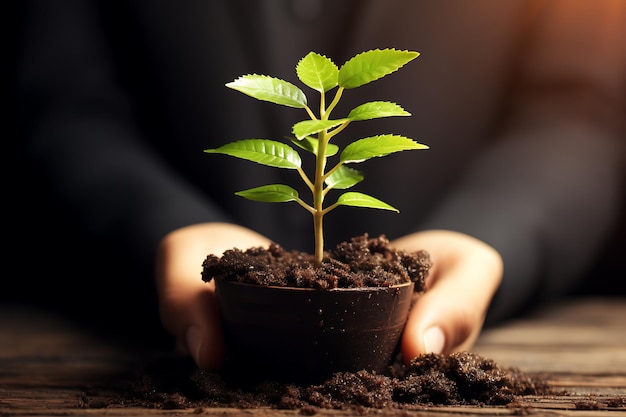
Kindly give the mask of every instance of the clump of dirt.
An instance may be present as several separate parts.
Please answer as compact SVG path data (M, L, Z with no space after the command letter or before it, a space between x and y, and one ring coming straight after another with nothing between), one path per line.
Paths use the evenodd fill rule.
M389 240L383 235L373 239L365 234L339 244L331 251L326 251L321 265L316 267L313 255L297 251L287 251L278 244L271 244L268 248L258 247L241 250L236 248L225 251L221 257L209 254L203 263L202 278L206 283L213 279L235 280L240 282L260 285L326 289L364 287L387 287L409 282L415 282L415 291L423 291L425 279L432 264L428 252L422 250L412 253L391 249Z
M313 414L320 409L352 410L385 409L409 410L431 405L464 405L493 406L514 403L519 396L548 394L552 392L546 381L526 375L516 368L503 367L489 359L467 351L449 355L429 354L415 358L407 367L399 361L389 368L389 372L383 375L363 371L337 373L321 384L304 386L268 381L244 388L227 384L218 374L199 370L192 362L173 358L156 362L147 367L123 389L118 402L123 405L167 409L226 407L243 408L254 408L263 407L299 410L303 413Z

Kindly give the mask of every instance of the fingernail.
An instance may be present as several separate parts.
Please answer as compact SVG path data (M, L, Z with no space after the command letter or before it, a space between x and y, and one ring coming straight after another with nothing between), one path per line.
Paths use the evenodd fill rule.
M438 354L442 353L445 345L445 336L441 328L437 327L430 327L424 334L424 345L425 353L433 353Z
M196 363L198 363L200 348L201 350L201 338L199 330L196 326L192 326L187 329L186 336L186 341L189 352L192 357Z

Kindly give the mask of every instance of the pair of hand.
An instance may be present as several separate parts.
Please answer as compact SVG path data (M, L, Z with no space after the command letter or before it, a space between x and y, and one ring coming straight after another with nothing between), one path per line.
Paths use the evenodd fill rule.
M402 338L402 354L406 361L423 353L446 353L470 349L480 333L489 304L501 281L503 267L500 255L492 248L479 240L463 234L449 231L435 230L410 234L392 242L394 248L410 251L428 250L434 263L426 282L428 288L416 301L411 311ZM268 245L270 241L252 230L226 223L204 223L190 226L173 231L162 240L157 256L157 286L161 321L165 329L174 336L179 353L191 356L201 369L218 370L224 356L224 346L213 282L207 284L200 279L202 262L208 254L219 254L234 247L243 248Z

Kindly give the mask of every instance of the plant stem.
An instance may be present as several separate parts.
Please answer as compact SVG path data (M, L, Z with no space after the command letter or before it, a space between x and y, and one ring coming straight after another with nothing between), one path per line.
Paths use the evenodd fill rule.
M314 208L313 214L314 218L315 253L315 263L318 267L322 263L324 247L323 224L323 218L324 214L323 207L324 194L323 190L325 166L326 166L326 151L327 145L326 132L324 131L319 133L318 138L318 151L316 157L316 165L313 192Z
M320 266L322 262L324 249L323 218L325 213L323 209L323 202L325 194L323 188L325 176L326 162L327 145L330 138L327 131L324 130L318 133L318 147L316 157L316 164L313 188L313 205L315 248L314 257L316 266ZM321 91L320 98L320 120L327 120L330 113L325 107L325 93Z
M314 212L314 222L315 244L315 265L320 266L322 262L323 258L324 241L323 230L323 216L324 214L322 210Z

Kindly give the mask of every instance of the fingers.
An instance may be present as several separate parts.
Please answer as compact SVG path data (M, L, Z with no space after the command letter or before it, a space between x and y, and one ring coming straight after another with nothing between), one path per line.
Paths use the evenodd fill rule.
M407 364L412 358L425 353L446 353L470 349L478 336L482 327L487 309L501 281L503 268L501 258L495 250L481 241L460 233L445 231L429 231L413 234L392 243L398 249L413 250L424 249L430 253L434 264L427 280L427 289L423 294L418 295L412 308L402 338L402 352Z
M235 225L219 223L208 223L189 226L173 231L162 240L157 253L156 283L159 300L159 310L161 321L165 329L176 338L176 349L181 353L190 355L200 368L208 370L215 370L219 368L224 358L224 342L220 323L218 306L213 282L206 283L201 280L202 263L208 254L220 255L226 250L235 247L243 249L254 246L268 246L269 240L247 229Z
M224 342L220 322L217 302L212 284L205 284L206 288L188 288L184 290L168 291L164 292L160 298L160 310L161 320L164 326L176 339L176 350L181 354L191 356L200 369L215 370L219 368L224 358Z

